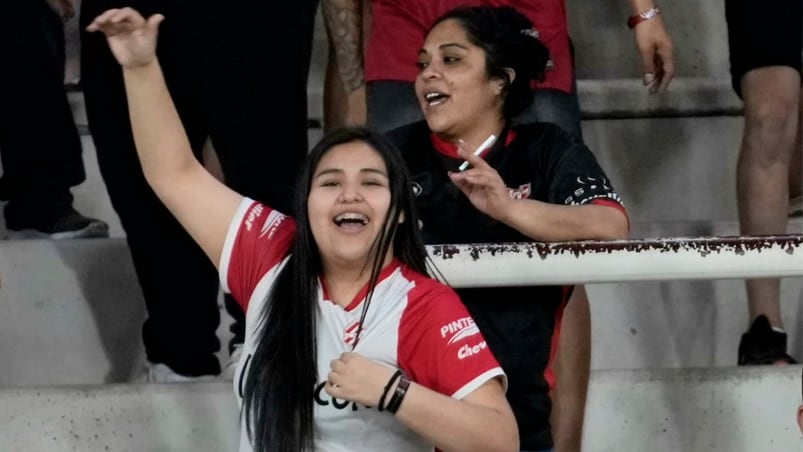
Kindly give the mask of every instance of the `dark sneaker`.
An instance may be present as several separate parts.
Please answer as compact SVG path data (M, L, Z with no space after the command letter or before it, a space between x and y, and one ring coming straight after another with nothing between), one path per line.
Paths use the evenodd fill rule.
M107 224L100 220L84 216L71 207L58 213L52 213L48 215L42 215L37 218L22 218L10 215L6 209L6 226L12 234L12 238L39 238L62 239L89 238L104 238L109 236Z
M738 365L762 365L775 364L781 362L789 364L794 364L798 363L786 352L787 334L773 330L766 316L761 315L756 318L748 331L742 335L739 345L738 354Z

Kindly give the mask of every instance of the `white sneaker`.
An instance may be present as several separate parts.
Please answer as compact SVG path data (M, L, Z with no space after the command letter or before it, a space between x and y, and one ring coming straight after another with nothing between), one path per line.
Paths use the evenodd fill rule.
M178 383L191 382L212 381L217 377L211 375L207 375L192 377L179 374L174 371L167 365L160 363L156 364L148 362L142 371L133 381L139 383Z
M224 367L223 368L219 378L226 381L232 381L236 372L239 363L241 359L242 355L243 344L241 343L239 344L235 344L231 353Z

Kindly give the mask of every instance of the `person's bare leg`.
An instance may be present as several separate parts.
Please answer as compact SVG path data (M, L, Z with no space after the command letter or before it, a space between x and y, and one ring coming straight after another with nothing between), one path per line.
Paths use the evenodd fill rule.
M799 122L795 146L792 153L789 171L789 199L792 200L803 196L803 95L800 101ZM790 213L792 213L791 205L790 207Z
M591 330L590 307L584 287L577 285L574 290L564 310L554 369L556 380L556 384L553 395L553 408L550 421L551 425L555 451L568 452L580 452L585 409L590 373L591 347Z
M737 170L737 187L740 230L743 235L761 235L784 234L787 228L789 168L792 153L796 140L799 117L800 91L800 77L797 71L788 67L777 66L751 70L741 80L744 103L745 126ZM779 279L754 279L746 281L749 312L751 321L761 314L766 315L772 326L782 328L779 294Z
M792 199L801 196L803 189L803 181L801 173L803 172L803 149L801 149L800 140L800 136L791 156L791 160L789 172L789 198Z

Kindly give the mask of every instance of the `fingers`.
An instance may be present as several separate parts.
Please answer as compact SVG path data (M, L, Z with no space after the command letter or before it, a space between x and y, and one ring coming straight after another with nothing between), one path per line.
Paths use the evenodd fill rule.
M337 358L330 361L330 368L331 370L330 375L339 373L341 374L345 373L349 362L356 358L356 354L349 352L343 353Z
M327 375L326 382L324 389L330 395L340 397L342 390L341 388L347 373L347 365L343 358L345 353L340 357L330 361L330 371Z
M336 372L332 371L330 371L327 375L326 385L338 388L340 384L336 384L339 382L340 376Z
M657 17L638 25L634 31L638 50L642 64L643 78L642 83L649 88L650 93L654 94L666 92L670 83L674 76L674 66L672 42L665 30L663 22Z
M346 366L346 363L341 360L338 358L339 359L334 359L330 361L330 366L331 372L341 372L341 373L345 370Z
M497 179L488 172L476 168L462 172L449 172L448 174L451 180L462 189L471 185L492 188L496 186Z
M646 72L644 72L643 78L642 82L644 86L649 86L653 85L656 79L655 75L652 69L650 69Z
M94 19L90 25L85 29L90 32L101 31L108 35L114 35L125 32L129 32L141 28L147 24L150 25L152 20L154 25L158 25L164 17L160 15L151 16L148 22L134 9L127 7L119 9L111 9L106 11ZM161 16L161 18L153 16Z
M465 148L465 144L461 139L458 144L457 152L460 157L465 159L472 167L482 169L487 169L491 168L489 164L481 156L486 153L491 147L493 143L490 143L480 149L479 155L474 152L470 152Z
M161 14L154 14L147 19L147 24L149 28L153 28L154 29L158 28L162 21L164 21L165 17Z
M663 93L667 91L670 83L674 76L674 62L671 48L663 47L658 49L658 59L659 57L663 73L660 79L660 85L657 89L657 92Z
M97 16L86 28L86 30L91 32L100 30L101 24L104 24L108 23L110 17L117 13L120 9L110 9Z
M668 87L674 76L674 65L671 54L666 54L664 56L657 52L654 57L654 66L656 69L656 74L649 73L645 74L644 83L645 86L649 86L649 91L651 94L664 93L668 91Z
M660 60L657 55L653 46L649 46L639 51L642 62L643 78L642 82L644 86L648 87L651 94L655 94L657 91L660 85L663 74Z

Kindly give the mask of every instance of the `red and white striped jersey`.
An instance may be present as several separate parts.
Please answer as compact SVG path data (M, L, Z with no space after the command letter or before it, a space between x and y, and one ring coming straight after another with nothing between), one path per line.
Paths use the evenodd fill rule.
M315 403L316 449L320 451L433 451L433 446L398 422L392 414L343 400L331 398L323 389L330 362L345 352L352 351L392 367L402 368L414 382L457 399L464 397L492 378L505 376L471 317L452 289L411 269L395 258L381 273L364 320L358 345L352 349L367 289L360 291L345 309L328 299L325 282L320 280L318 292L317 368L320 382L312 390ZM296 225L294 220L246 197L237 210L228 232L220 262L221 286L236 298L246 311L246 334L242 358L235 375L234 386L238 401L242 403L241 389L250 357L255 349L261 315L270 290L287 259L295 234ZM243 425L241 429L240 451L252 451Z

